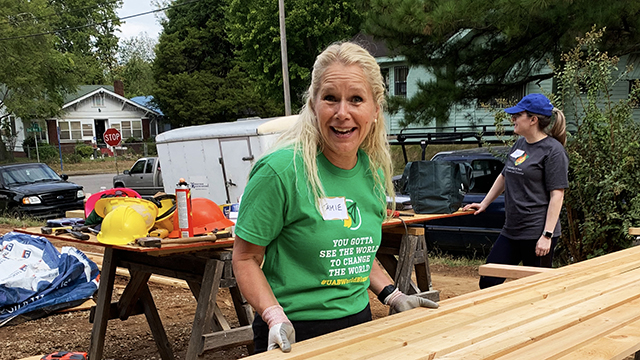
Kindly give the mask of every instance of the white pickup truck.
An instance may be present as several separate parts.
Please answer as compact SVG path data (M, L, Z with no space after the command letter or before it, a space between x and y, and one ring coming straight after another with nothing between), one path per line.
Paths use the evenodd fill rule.
M123 174L113 176L113 187L116 188L121 187L133 189L141 195L151 196L164 190L162 175L159 159L156 157L148 157L137 160L129 170L124 170Z

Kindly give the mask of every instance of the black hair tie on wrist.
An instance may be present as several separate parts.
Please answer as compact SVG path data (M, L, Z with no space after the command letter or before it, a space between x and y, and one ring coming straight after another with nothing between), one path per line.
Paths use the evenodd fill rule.
M385 304L385 299L390 295L396 290L396 287L394 285L390 284L383 288L381 292L378 295L378 300L384 304Z

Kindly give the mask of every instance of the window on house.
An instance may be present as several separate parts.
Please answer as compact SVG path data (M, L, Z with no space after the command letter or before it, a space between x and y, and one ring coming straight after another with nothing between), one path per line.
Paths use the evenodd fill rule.
M488 102L488 105L494 108L502 108L509 107L514 105L522 99L526 94L526 85L522 85L509 90L498 94Z
M138 139L142 139L143 135L142 132L142 122L140 121L133 121L132 124L133 133L133 137L137 138Z
M72 139L82 139L81 124L81 122L77 121L78 122L75 121L71 122L70 123L71 131L71 135Z
M122 121L120 125L121 125L121 135L123 140L126 139L130 138L132 136L131 121Z
M82 125L80 121L60 121L58 122L60 129L60 140L82 140Z
M105 103L104 93L96 93L92 98L93 103L93 107L104 107Z
M142 122L139 120L134 120L132 121L122 121L120 125L121 129L122 138L127 139L133 137L137 139L142 139Z
M121 128L119 123L115 123L117 124L112 124L111 127L112 128L116 129L121 132Z
M402 66L400 67L395 67L394 82L395 83L394 90L394 96L401 96L406 97L407 93L407 86L408 66Z
M82 124L82 135L85 137L93 137L93 124Z

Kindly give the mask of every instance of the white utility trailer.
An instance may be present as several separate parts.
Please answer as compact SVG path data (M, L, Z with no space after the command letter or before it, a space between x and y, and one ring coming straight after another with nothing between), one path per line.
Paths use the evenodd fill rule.
M192 197L202 197L211 199L218 204L237 203L244 190L251 167L255 162L274 142L281 132L291 127L297 119L297 115L283 117L260 119L239 120L235 122L220 123L186 127L167 131L156 136L156 143L161 166L165 192L173 193L180 178L184 178L191 185Z

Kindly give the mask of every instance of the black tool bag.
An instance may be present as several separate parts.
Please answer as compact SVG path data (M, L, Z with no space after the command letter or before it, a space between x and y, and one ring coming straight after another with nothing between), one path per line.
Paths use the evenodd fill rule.
M465 163L458 163L446 161L417 161L406 164L400 185L405 187L403 192L410 196L411 205L415 213L420 214L453 213L459 209L466 194L474 183L471 164Z

